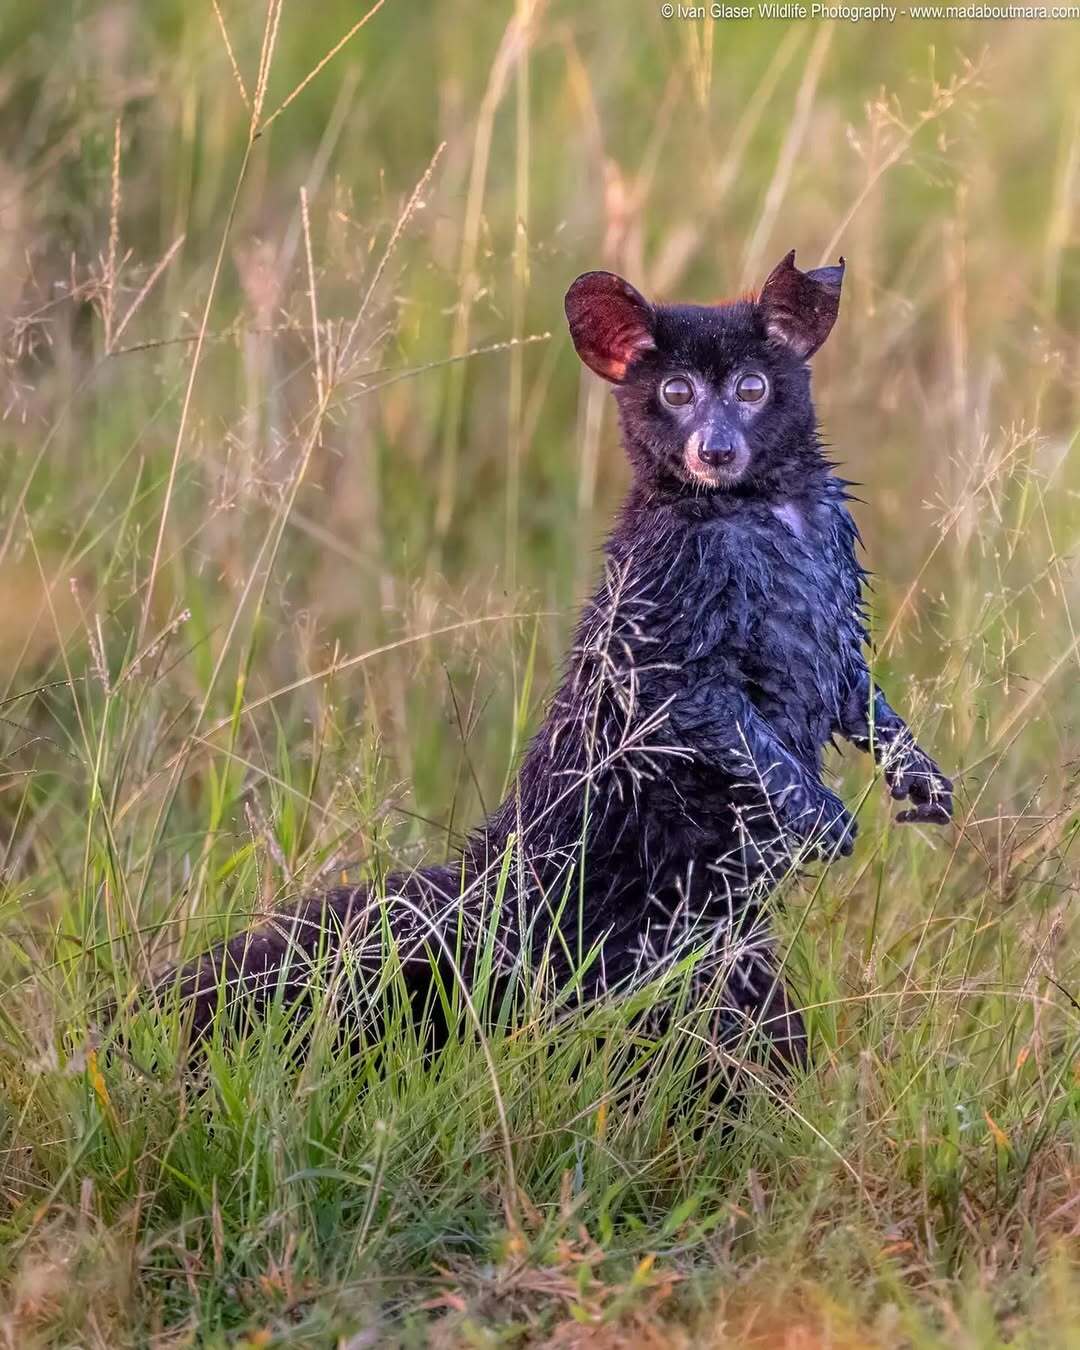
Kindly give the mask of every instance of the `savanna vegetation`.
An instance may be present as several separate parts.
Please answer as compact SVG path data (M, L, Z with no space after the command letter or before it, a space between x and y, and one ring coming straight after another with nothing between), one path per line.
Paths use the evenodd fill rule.
M1080 25L664 21L657 6L613 0L407 3L71 2L5 5L0 31L0 1338L8 1346L420 1345L910 1347L1080 1345L1080 963L1077 958L1080 707ZM881 679L959 786L955 827L896 829L867 758L834 756L836 780L861 821L855 857L788 885L779 918L812 1032L814 1071L785 1092L766 1073L741 1114L679 1096L683 1029L645 1045L626 1006L537 998L528 1016L480 1037L469 1018L432 1058L394 1000L382 1045L349 1055L327 1034L296 1056L283 1019L185 1069L175 1017L136 1004L152 972L303 888L444 856L502 791L551 685L626 476L607 390L579 367L563 328L560 296L577 272L606 265L658 297L708 299L752 288L793 245L803 266L848 258L841 323L814 366L818 404L835 459L859 486ZM474 1005L488 998L483 963L472 973Z

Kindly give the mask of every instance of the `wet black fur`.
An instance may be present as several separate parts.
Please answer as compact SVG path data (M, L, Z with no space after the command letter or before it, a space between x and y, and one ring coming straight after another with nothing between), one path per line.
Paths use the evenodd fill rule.
M821 779L821 751L836 736L877 753L894 796L910 796L917 819L943 820L950 810L949 785L869 679L862 600L864 577L845 487L821 451L806 364L797 349L770 333L763 304L741 300L730 305L649 307L652 346L636 347L616 390L623 440L634 470L633 484L606 545L605 573L582 613L561 685L525 755L512 792L465 844L460 863L391 876L382 889L333 889L218 948L178 974L178 986L196 1036L234 999L256 1007L274 991L289 1000L302 994L314 952L329 953L351 980L379 981L387 930L394 935L407 984L419 1003L430 1003L433 968L451 986L457 968L470 972L510 852L495 953L497 970L509 981L522 950L560 979L588 955L585 994L627 989L689 953L698 954L693 981L721 1040L752 1026L787 1059L801 1060L805 1048L802 1021L785 992L764 910L769 891L792 862L849 852L856 824ZM747 365L768 375L770 396L747 430L750 464L738 483L713 489L686 478L684 436L658 394L663 379L684 372L717 389Z

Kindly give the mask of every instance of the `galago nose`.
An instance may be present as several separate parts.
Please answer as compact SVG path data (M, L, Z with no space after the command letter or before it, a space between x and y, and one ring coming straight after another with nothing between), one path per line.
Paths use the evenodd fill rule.
M720 443L715 443L701 447L699 455L702 462L712 468L726 468L731 466L736 458L736 448L732 445Z

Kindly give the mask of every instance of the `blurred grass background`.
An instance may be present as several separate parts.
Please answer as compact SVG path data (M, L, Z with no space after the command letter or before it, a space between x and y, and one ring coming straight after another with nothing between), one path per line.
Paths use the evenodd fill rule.
M973 1345L1018 1332L999 1296L1002 1271L1040 1268L1076 1230L1075 1171L1059 1134L1076 1111L1076 814L1080 369L1080 29L1076 22L830 24L663 20L658 5L385 1L336 52L365 9L335 0L315 8L117 2L6 7L0 18L0 861L2 869L4 1146L11 1301L2 1333L19 1346L88 1315L41 1273L41 1233L125 1221L139 1251L185 1207L154 1202L88 1141L118 1124L92 1052L102 982L126 995L185 942L347 867L441 856L498 796L557 673L576 605L595 573L597 547L627 481L608 391L580 370L563 329L561 294L580 270L609 266L657 298L715 299L754 287L791 246L804 266L847 256L841 323L814 366L819 410L841 472L859 483L883 682L961 786L957 833L895 837L876 793L865 802L860 853L816 891L801 938L804 988L820 1002L826 1113L846 1101L872 1139L888 1126L925 1172L944 1148L959 1233L942 1268L928 1209L882 1241L913 1267L934 1311L909 1340L970 1326ZM164 1337L202 1308L217 1326L244 1320L194 1274L177 1302L136 1265L92 1344L142 1343L133 1297ZM939 1118L960 1106L971 1114L978 1177L1001 1128L995 1200L972 1201L958 1180L969 1160ZM963 1079L966 1104L901 1086L907 1049ZM727 1161L708 1201L763 1215L760 1179ZM871 1343L815 1294L801 1345ZM1026 1220L1000 1187L1012 1159L1025 1186L1046 1149L1052 1178ZM978 1310L961 1314L934 1282L971 1268ZM867 764L838 761L849 797L867 788ZM1049 1331L1062 1332L1067 1280L1056 1277Z

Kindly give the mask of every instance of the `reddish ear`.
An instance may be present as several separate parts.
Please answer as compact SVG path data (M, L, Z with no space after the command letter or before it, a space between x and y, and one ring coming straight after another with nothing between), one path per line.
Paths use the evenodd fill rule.
M792 250L773 271L764 284L759 299L767 330L771 336L787 345L801 358L807 359L819 349L829 335L837 316L845 265L842 256L838 266L817 269L804 273L794 266L795 250Z
M596 271L581 275L572 283L565 297L565 310L573 342L581 360L597 374L616 384L624 379L629 366L640 353L654 347L652 307L628 282L610 272Z

